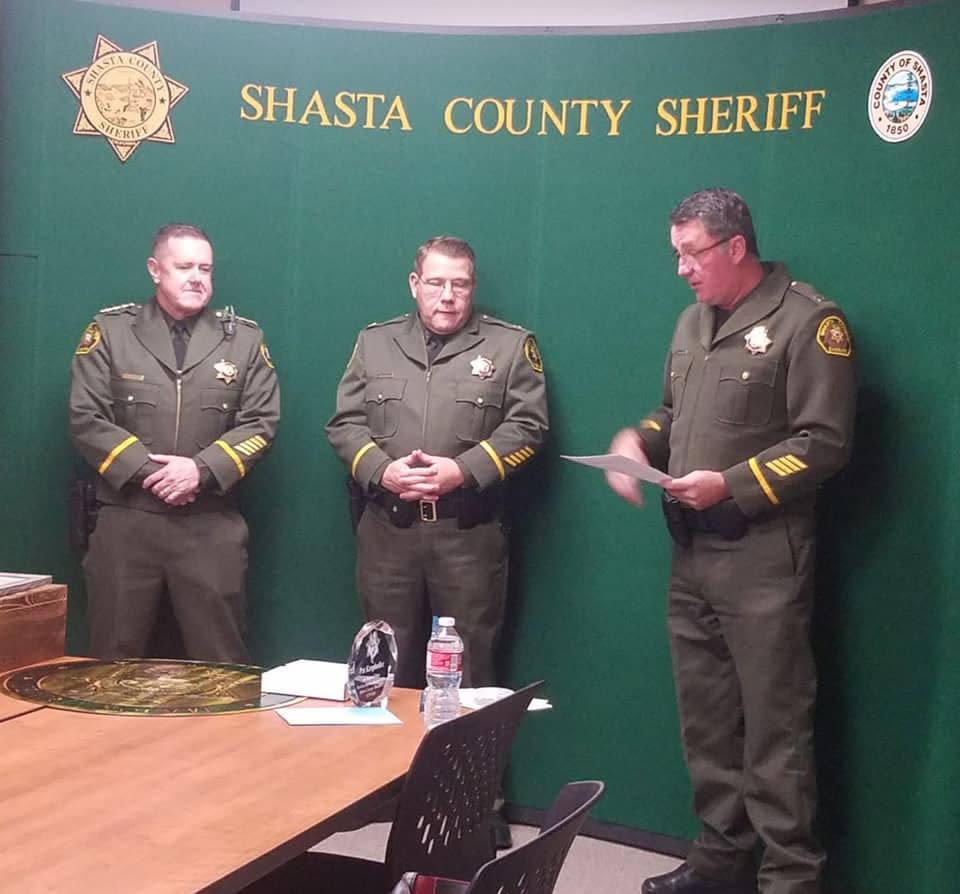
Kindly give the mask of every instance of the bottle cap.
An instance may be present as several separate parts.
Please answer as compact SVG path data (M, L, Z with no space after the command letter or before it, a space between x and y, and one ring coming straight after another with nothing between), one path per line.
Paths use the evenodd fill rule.
M448 616L441 616L438 620L439 625L443 627L453 627L455 624L455 618Z

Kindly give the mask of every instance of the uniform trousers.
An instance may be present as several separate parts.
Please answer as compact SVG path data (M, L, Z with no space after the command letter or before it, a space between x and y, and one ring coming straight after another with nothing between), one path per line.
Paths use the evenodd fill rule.
M145 656L164 596L168 597L180 631L188 659L233 663L247 663L250 659L244 643L248 528L240 513L233 509L196 513L157 513L104 504L99 510L97 523L83 564L87 587L90 651L94 656L110 660Z
M499 519L461 530L455 517L432 522L416 521L408 528L396 528L379 505L368 502L357 528L357 586L366 619L384 619L394 628L398 649L397 686L423 688L425 681L425 652L432 616L453 616L464 645L463 684L464 688L494 684L494 653L503 622L506 598L508 567L508 542Z
M761 894L819 894L824 854L814 832L816 800L813 730L817 678L809 636L813 601L815 540L812 519L781 514L753 522L744 538L729 542L712 533L694 533L689 547L675 544L668 604L668 624L685 757L693 790L694 808L702 826L687 859L700 873L717 878L733 880L753 875L759 850L758 886Z

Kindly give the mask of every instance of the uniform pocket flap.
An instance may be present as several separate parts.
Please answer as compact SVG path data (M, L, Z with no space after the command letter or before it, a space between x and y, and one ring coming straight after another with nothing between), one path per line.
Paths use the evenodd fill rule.
M203 389L200 396L201 408L204 410L217 410L221 412L235 412L239 407L241 394L238 390L218 389Z
M368 383L365 388L364 402L382 404L386 401L402 399L406 385L406 379L398 378L378 378Z
M503 407L503 387L500 383L465 380L457 383L455 400L459 402L470 403L478 407L493 407L499 409Z
M110 382L114 402L122 404L146 404L155 408L159 399L159 386L151 383L118 379L114 379Z

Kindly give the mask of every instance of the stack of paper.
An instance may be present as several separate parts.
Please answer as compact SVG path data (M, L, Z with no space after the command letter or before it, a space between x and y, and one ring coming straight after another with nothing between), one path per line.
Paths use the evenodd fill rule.
M0 595L6 595L41 586L51 583L53 578L49 575L37 574L30 574L7 572L0 572Z
M272 693L340 701L347 701L347 664L315 660L300 659L263 672L261 676L261 691Z
M277 709L276 713L290 725L387 725L402 724L401 720L385 708L377 707L295 707Z

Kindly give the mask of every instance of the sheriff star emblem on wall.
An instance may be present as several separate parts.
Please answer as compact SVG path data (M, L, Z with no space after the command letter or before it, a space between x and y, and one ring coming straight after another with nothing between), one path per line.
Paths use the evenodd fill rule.
M158 46L156 41L125 51L102 35L97 35L91 65L60 75L80 103L73 129L74 134L104 137L121 162L125 162L143 141L173 143L175 139L170 116L171 109L188 93L188 87L164 74L160 69Z

